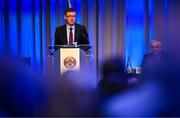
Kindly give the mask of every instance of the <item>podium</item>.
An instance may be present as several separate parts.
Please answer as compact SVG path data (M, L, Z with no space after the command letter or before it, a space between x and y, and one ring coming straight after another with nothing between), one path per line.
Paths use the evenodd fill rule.
M69 70L78 71L84 70L88 70L89 65L89 61L86 50L83 49L88 49L88 47L87 46L83 46L87 48L81 48L81 46L78 46L74 47L76 46L66 45L62 45L60 46L55 46L56 52L55 50L54 56L54 60L55 74L60 75L60 76L65 72Z

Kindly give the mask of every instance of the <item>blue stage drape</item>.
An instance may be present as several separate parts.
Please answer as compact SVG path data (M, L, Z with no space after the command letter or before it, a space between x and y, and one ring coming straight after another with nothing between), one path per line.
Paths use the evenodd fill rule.
M88 31L89 35L90 42L92 46L91 54L93 55L92 64L93 65L92 70L96 71L96 67L98 67L104 59L114 56L121 56L125 60L123 64L126 64L127 57L131 58L133 68L134 67L140 67L143 55L143 54L150 51L149 48L150 41L153 39L158 39L164 41L167 45L167 26L171 23L169 16L174 13L176 16L179 12L171 12L175 8L170 6L176 6L179 2L176 0L72 0L72 7L77 8L77 22L85 25ZM58 26L64 24L64 11L67 6L67 0L0 0L0 51L2 54L5 50L15 56L26 57L31 57L32 61L32 65L37 71L46 73L45 72L49 70L48 53L49 55L48 45L53 45L55 29ZM178 22L176 21L174 24Z

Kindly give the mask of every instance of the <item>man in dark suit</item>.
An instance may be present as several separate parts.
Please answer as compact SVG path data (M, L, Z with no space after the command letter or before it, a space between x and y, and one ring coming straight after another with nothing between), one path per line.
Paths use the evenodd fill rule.
M151 53L149 53L145 54L143 58L142 65L141 66L143 67L148 64L153 63L158 63L164 54L162 51L161 46L161 41L157 40L152 40L151 47Z
M72 8L67 8L64 15L64 18L66 22L66 24L58 27L56 28L55 37L55 45L73 45L71 44L78 45L89 45L88 34L86 30L85 26L75 23L76 19L76 10Z
M159 74L160 69L167 63L168 59L168 58L167 54L162 51L161 46L161 41L157 40L152 40L151 47L151 53L148 53L144 55L143 60L141 65L142 67L142 72L150 77L153 77L151 76L155 75Z

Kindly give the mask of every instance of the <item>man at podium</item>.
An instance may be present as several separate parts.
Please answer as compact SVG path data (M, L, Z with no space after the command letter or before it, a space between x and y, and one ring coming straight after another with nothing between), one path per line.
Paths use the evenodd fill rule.
M81 45L89 45L88 34L86 30L85 26L75 23L76 19L76 10L72 8L67 8L65 11L64 15L64 19L66 22L66 24L61 26L59 26L56 28L55 37L55 45L76 45L74 46Z

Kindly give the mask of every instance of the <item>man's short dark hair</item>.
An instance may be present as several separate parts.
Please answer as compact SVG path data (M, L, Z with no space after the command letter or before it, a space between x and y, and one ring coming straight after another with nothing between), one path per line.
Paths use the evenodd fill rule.
M72 8L67 8L64 13L65 16L67 13L68 12L76 12L76 9Z

